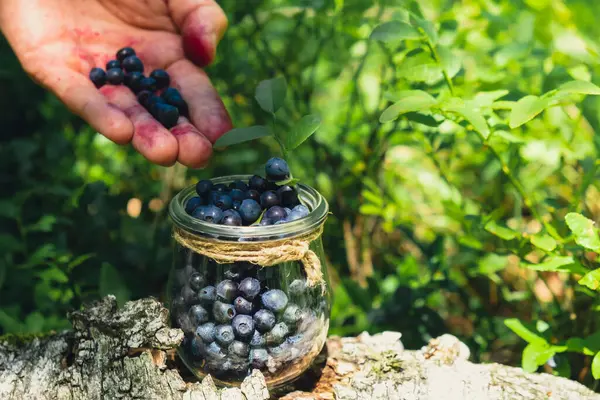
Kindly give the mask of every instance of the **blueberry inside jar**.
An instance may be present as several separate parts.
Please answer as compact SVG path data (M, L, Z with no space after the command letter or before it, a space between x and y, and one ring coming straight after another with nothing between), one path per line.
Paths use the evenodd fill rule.
M239 175L205 180L180 192L171 202L170 209L175 241L173 266L168 285L168 299L172 325L184 330L184 340L178 351L179 356L190 370L200 378L210 374L218 385L237 386L255 369L259 369L265 377L268 387L273 388L292 381L308 368L324 346L328 332L331 295L320 234L328 213L328 206L324 198L312 187L300 183L294 186L296 196L291 196L290 207L277 206L265 219L266 210L255 210L249 206L260 207L253 192L241 201L240 213L229 212L239 223L207 221L197 209L215 201L227 210L235 210L222 196L233 195L238 202L242 196L238 191L273 191L273 186L257 185L256 176ZM216 192L211 199L211 190Z

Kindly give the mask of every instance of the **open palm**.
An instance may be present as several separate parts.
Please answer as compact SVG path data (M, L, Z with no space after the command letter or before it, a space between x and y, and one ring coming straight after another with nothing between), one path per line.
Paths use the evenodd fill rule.
M211 0L0 0L0 26L26 71L39 83L55 93L69 108L87 121L90 125L108 138L120 144L130 143L149 160L160 165L170 165L177 161L191 167L200 167L206 164L212 153L212 142L231 128L231 122L221 100L206 75L198 66L204 66L212 61L218 41L226 28L227 22L222 10ZM125 86L105 86L99 90L89 81L88 74L92 67L104 67L107 61L115 58L116 50L126 46L133 47L144 63L146 75L156 68L164 68L171 76L172 86L180 90L190 109L190 121L181 116L177 126L167 130L138 103L134 94Z

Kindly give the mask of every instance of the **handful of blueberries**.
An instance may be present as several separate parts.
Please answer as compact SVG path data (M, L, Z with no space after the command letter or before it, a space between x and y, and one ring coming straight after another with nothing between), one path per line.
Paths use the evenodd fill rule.
M292 277L290 281L280 286L283 271L279 271L280 267L270 267L259 270L255 266L242 262L220 265L202 256L199 269L189 263L183 269L175 271L175 288L177 295L172 299L171 314L175 324L185 332L184 350L193 367L199 367L216 376L227 379L243 379L254 367L272 375L309 355L314 346L318 346L314 341L326 328L313 309L323 312L319 304L310 304L314 299L307 288L306 281L293 266L283 275Z
M232 226L246 226L255 224L266 225L272 225L286 223L306 217L309 213L309 209L304 205L300 204L297 191L294 187L286 184L280 185L276 183L290 179L290 171L287 162L283 159L274 157L267 161L265 168L266 179L255 174L246 182L238 180L227 186L223 184L214 184L209 180L202 180L197 183L196 188L197 196L190 198L185 205L185 210L189 215L207 222Z
M145 108L166 128L170 128L176 125L180 115L188 116L188 106L177 89L169 87L171 81L169 75L165 70L157 69L151 72L149 77L144 76L144 66L141 60L137 57L134 48L126 47L119 50L116 54L116 59L109 61L106 65L106 71L101 68L93 68L88 76L98 89L108 83L112 85L119 85L124 84L136 94L139 102Z

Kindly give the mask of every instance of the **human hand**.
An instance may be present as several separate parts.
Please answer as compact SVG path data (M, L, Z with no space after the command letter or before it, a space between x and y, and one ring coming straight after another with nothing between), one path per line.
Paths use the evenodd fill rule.
M177 161L190 167L197 168L206 165L212 153L212 143L231 128L231 122L222 102L206 75L198 66L205 66L213 60L217 44L226 29L227 21L223 12L213 0L0 0L0 27L26 71L39 83L53 92L74 112L79 115L101 134L119 144L132 143L133 147L152 162L162 165L171 165ZM176 127L168 130L152 117L138 102L135 95L125 86L105 86L98 90L89 79L88 74L92 67L104 68L107 61L115 58L116 51L125 46L133 47L144 63L146 75L158 67L167 70L171 77L171 86L179 89L189 106L190 121L181 116Z

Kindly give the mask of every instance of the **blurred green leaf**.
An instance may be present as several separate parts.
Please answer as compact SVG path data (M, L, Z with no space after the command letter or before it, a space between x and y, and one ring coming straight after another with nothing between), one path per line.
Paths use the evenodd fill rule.
M593 221L580 214L574 213L570 213L565 216L565 220L569 228L574 234L576 243L592 251L600 252L600 239L597 230Z
M82 264L86 261L95 256L94 254L85 254L80 256L79 256L68 263L67 268L70 271Z
M420 39L421 37L418 31L409 24L399 21L389 21L376 27L371 34L370 39L386 42L408 39Z
M485 230L505 240L511 240L521 235L519 233L509 228L498 225L495 221L491 220L492 221L487 222L485 226Z
M511 129L516 128L528 122L540 113L550 105L550 102L548 98L542 98L533 95L529 95L520 99L514 106L511 111L509 124Z
M410 18L410 22L415 26L422 30L422 31L429 39L433 44L437 43L438 39L438 35L433 23L425 19L419 17L413 14Z
M526 346L523 352L522 357L522 368L527 372L532 373L536 371L538 367L545 364L555 353L554 349L546 342L535 341L537 342L532 342Z
M101 296L106 296L110 294L115 296L120 307L121 306L130 299L130 292L116 268L107 263L103 263L100 273L99 286L99 291Z
M535 333L531 330L526 327L521 321L515 318L504 319L504 324L515 333L524 340L528 343L538 343L547 345L546 340Z
M0 200L0 217L13 218L17 217L20 211L18 205L13 201L2 199L4 200Z
M437 103L436 99L424 91L418 90L413 90L409 91L403 91L396 94L393 96L397 99L395 103L387 108L380 116L379 121L382 123L390 122L396 119L401 115L408 112L421 111L428 110Z
M214 147L225 147L254 140L271 135L270 134L269 129L265 126L256 125L258 126L254 126L243 128L235 128L226 133L222 136L214 143Z
M530 237L530 240L533 245L545 251L551 251L555 249L557 245L556 240L550 236L546 234L538 234Z
M51 231L53 226L57 221L56 217L53 215L44 215L44 216L34 224L27 227L27 230L30 231L50 232Z
M594 357L592 360L591 367L592 374L595 380L596 379L600 379L600 352L598 352Z
M590 82L586 81L577 80L573 81L567 82L561 85L558 89L561 92L580 94L595 95L600 95L600 87Z
M587 287L592 290L600 290L600 268L599 268L585 274L578 282L578 283Z
M286 96L287 84L286 80L283 76L278 77L260 82L256 89L255 96L256 99L262 109L270 113L275 113L283 104Z
M285 147L288 150L293 150L306 140L318 129L321 124L321 120L319 116L315 115L306 115L293 125L290 131L280 137Z
M545 258L543 262L537 264L521 263L521 266L527 268L531 270L542 271L562 271L577 272L581 272L582 267L576 263L572 256L551 256Z
M4 254L9 253L20 251L23 247L23 246L14 236L0 233L0 254Z
M431 85L443 79L442 69L429 54L425 52L418 53L419 54L407 57L397 69L397 74L401 77L413 82L422 82Z
M485 119L482 114L473 109L469 108L468 105L458 98L452 98L443 103L441 107L444 111L458 114L472 125L475 131L479 132L483 137L486 140L490 134L490 130Z

